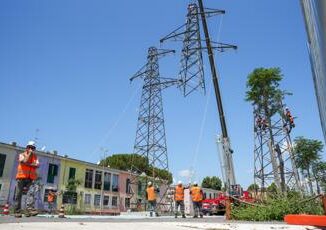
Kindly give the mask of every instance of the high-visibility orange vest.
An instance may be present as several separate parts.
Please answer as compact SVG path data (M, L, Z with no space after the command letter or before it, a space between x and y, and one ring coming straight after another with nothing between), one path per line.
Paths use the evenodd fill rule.
M152 201L156 200L156 195L155 191L154 186L150 186L152 187L148 187L146 190L148 199L148 201Z
M184 187L182 186L176 186L175 189L175 200L178 201L183 201L184 199Z
M202 201L203 198L202 195L200 187L196 186L195 186L191 188L191 193L192 201L197 202Z
M28 164L36 163L37 159L36 155L33 153L26 164L19 162L17 169L16 179L28 179L35 180L37 179L37 175L36 168L35 166L31 166ZM25 154L23 155L27 154L25 152L21 154Z
M55 197L55 193L53 192L49 192L48 197L48 202L50 203L54 202Z

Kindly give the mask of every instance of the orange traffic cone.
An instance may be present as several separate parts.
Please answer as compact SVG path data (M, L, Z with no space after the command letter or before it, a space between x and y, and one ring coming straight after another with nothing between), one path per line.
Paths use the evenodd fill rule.
M64 209L64 205L61 205L61 208L59 209L59 213L58 217L61 218L65 218L64 214L65 216Z
M3 215L9 215L9 206L7 202L4 206L3 211Z

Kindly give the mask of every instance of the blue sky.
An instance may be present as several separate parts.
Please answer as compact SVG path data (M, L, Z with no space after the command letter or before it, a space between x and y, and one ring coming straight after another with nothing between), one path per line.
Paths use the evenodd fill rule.
M188 0L178 0L152 1L148 0L92 1L78 0L62 1L0 1L0 85L1 121L0 142L17 141L21 146L37 135L40 148L45 145L47 150L57 150L61 154L91 162L97 162L103 154L103 149L108 149L108 154L117 153L129 153L133 150L142 82L138 80L130 84L128 79L146 62L147 49L151 46L159 46L159 39L184 22ZM235 0L205 0L205 6L213 8L225 9L227 13L223 18L210 19L209 23L212 39L237 44L239 50L216 55L217 68L220 74L220 84L228 129L234 151L234 161L237 180L245 187L253 181L253 118L251 105L244 101L247 75L256 67L280 67L284 75L281 87L294 94L285 101L297 118L297 126L293 131L293 135L323 140L314 91L306 43L306 36L299 1ZM178 89L170 88L163 91L163 99L170 168L175 178L185 180L179 173L184 170L195 169L197 181L206 176L221 175L215 142L215 136L220 130L215 99L211 88L211 79L208 62L205 58L206 81L209 94L205 96L199 92L184 98ZM163 77L174 77L179 70L179 54L162 59L160 72ZM181 43L168 42L163 47L180 49ZM201 139L199 138L206 105L208 105ZM218 25L222 25L219 33Z

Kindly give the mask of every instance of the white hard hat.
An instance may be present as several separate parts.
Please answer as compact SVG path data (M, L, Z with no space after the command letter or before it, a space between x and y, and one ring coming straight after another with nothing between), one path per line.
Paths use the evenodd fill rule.
M150 180L148 183L148 186L151 186L152 184L152 182Z
M178 183L178 185L182 185L182 181L178 181L177 185Z
M289 110L289 108L287 107L284 108L287 110Z
M36 148L36 144L35 141L29 141L26 146L27 147L31 146L32 147Z

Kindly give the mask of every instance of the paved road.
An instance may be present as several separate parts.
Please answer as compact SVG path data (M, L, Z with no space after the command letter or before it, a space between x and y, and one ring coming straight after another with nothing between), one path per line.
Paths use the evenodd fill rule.
M225 221L223 216L205 217L202 219L197 219L189 218L185 219L169 217L158 217L153 218L141 216L68 216L65 218L52 217L45 215L42 216L34 217L15 218L12 216L4 216L0 217L0 229L3 230L66 230L92 230L96 229L107 230L111 229L120 230L195 230L248 230L252 229L257 230L298 230L321 229L319 228L304 226L293 226L287 225L282 222L251 222L229 221Z

